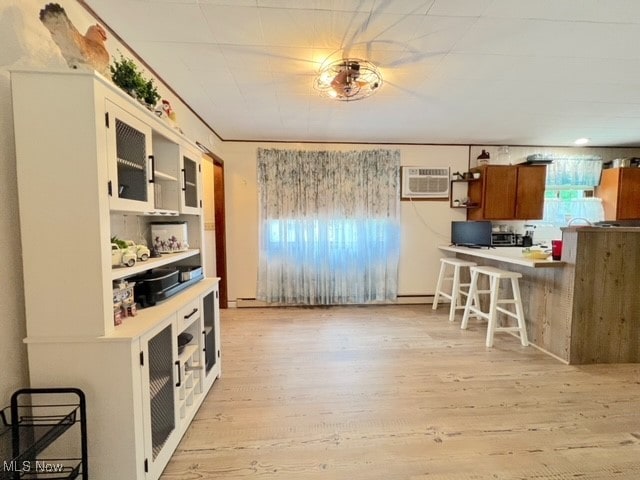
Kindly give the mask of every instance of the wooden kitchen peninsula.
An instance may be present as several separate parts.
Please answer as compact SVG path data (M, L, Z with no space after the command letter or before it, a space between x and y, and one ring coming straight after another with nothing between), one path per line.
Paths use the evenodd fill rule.
M534 345L569 364L610 363L639 363L640 357L640 228L632 227L614 228L581 226L563 229L563 251L561 261L525 259L520 248L474 249L462 247L440 246L441 250L453 253L460 258L474 261L480 265L489 265L523 274L520 284L529 340Z

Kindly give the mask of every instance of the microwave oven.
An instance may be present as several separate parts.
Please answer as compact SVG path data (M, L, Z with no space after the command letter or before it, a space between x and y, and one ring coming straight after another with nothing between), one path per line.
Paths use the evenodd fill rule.
M517 241L516 234L512 233L501 232L499 233L492 233L491 238L492 236L492 246L517 246Z

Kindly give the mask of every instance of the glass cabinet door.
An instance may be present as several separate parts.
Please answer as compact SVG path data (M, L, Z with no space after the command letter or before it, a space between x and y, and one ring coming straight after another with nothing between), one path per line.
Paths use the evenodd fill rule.
M212 291L203 297L203 313L204 329L203 333L204 339L205 365L205 371L207 375L216 364L217 360L216 337L215 319L216 315L215 300L215 295L218 291Z
M185 213L200 214L200 155L196 152L184 151L181 160L182 185L181 212Z
M145 469L150 472L164 468L178 440L178 433L176 413L176 388L180 382L180 376L174 358L174 351L177 351L174 324L163 322L158 327L141 339L141 353L144 433L145 445Z
M107 101L107 116L106 120L109 169L109 185L110 205L112 210L139 211L152 210L153 188L153 181L149 164L152 157L151 136L151 129L146 124Z
M221 355L220 332L220 318L218 292L217 285L213 290L202 296L203 320L204 360L204 392L221 374Z

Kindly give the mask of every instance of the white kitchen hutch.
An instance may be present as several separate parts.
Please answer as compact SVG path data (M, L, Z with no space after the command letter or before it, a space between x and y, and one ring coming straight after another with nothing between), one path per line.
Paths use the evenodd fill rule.
M89 476L94 480L157 479L213 383L221 374L218 295L218 278L205 278L188 286L169 298L115 325L113 309L113 282L160 267L204 265L203 236L201 157L195 144L97 73L76 71L14 71L11 75L14 114L27 326L27 342L31 386L36 387L79 387L87 396ZM151 247L150 224L164 219L186 223L190 249L139 262L133 267L111 267L111 237L145 241ZM179 350L177 337L181 334L191 342Z

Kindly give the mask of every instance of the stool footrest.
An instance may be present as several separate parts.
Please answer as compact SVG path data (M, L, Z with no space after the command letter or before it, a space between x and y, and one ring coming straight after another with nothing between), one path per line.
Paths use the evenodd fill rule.
M500 307L496 307L496 310L500 312L513 318L518 318L518 316L516 312L512 312L506 309Z
M474 316L477 318L484 318L488 320L490 316L489 315L488 313L483 312L478 308L473 307L469 307L469 316Z

